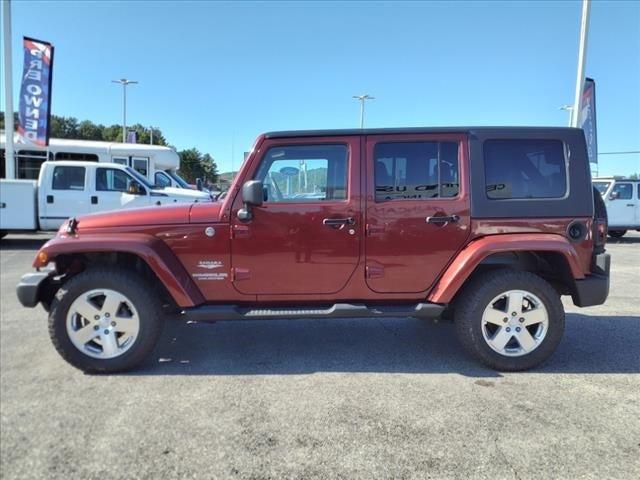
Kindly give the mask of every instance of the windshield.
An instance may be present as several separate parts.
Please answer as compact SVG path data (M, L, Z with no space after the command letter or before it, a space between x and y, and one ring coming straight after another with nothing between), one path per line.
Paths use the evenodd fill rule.
M593 186L598 190L601 195L604 195L609 186L610 186L611 182L597 181L598 182L593 182Z
M190 185L181 177L174 171L169 170L165 170L166 173L182 188L191 189Z
M130 167L125 167L126 171L130 174L140 183L149 189L153 189L154 188L152 184L143 176L132 168Z

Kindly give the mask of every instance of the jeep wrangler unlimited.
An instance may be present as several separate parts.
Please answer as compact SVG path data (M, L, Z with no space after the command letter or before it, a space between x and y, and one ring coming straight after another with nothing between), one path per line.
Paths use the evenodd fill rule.
M593 193L583 131L569 128L426 128L275 132L261 135L222 202L161 206L89 215L71 219L38 252L33 264L37 272L25 275L16 289L21 303L29 308L41 303L49 313L49 331L53 344L64 359L85 372L115 372L135 367L148 355L159 337L167 304L188 319L200 321L270 318L385 317L453 318L462 347L486 365L501 370L525 370L541 363L555 351L564 330L564 313L560 295L569 295L578 307L602 304L608 295L610 260L604 249L607 234L606 213L600 196Z

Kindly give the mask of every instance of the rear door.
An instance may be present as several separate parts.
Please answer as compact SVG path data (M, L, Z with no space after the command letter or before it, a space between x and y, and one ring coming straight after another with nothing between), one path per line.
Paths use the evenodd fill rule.
M140 185L135 179L124 170L106 167L96 167L93 182L94 190L91 195L91 212L100 212L128 208L146 206L150 204L150 198L149 194L143 186L139 186L138 193L130 193L133 184Z
M39 219L40 227L45 230L55 230L68 218L89 213L90 209L89 202L89 190L87 186L87 168L82 166L56 165L52 167L52 173L45 178L45 183L40 185L39 195L43 196L40 201L40 215Z
M464 244L469 234L470 221L469 196L466 178L467 144L465 135L451 134L435 135L368 136L366 140L367 193L366 212L366 282L371 290L382 293L416 293L428 290L455 254Z

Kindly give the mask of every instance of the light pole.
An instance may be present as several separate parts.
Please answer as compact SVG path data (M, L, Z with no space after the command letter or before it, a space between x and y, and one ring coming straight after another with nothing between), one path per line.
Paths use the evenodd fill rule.
M123 112L122 143L126 143L126 87L131 84L136 84L139 82L130 80L124 78L117 80L112 80L112 83L122 84L123 88Z
M8 1L2 1L3 30L4 75L5 91L5 135L6 157L6 179L15 179L14 142L13 144L14 126L13 93L12 84L12 54L11 31L11 3Z
M362 94L364 95L357 95L353 96L353 98L358 100L361 102L360 117L360 128L362 129L364 126L364 118L365 104L366 100L372 100L376 98L367 94Z
M563 105L558 109L563 110L570 112L569 113L569 126L572 126L573 118L573 113L574 107L575 106L566 104L564 105Z
M583 90L584 86L585 72L586 54L589 22L590 6L590 0L583 0L583 4L581 22L581 26L580 41L578 57L578 63L574 101L571 126L574 127L579 127L579 118L581 110L581 103Z

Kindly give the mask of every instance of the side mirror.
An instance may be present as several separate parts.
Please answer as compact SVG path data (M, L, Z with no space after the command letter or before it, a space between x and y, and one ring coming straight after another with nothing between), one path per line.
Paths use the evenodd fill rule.
M619 198L619 193L618 191L614 191L609 195L609 199L611 200L615 200Z
M131 182L129 185L127 193L134 195L138 195L141 193L139 184L136 182Z
M203 182L202 178L197 178L196 181L196 186L197 190L202 191L203 189Z
M257 207L262 205L264 200L264 191L262 182L258 180L251 180L244 183L241 194L244 205L237 213L238 217L241 221L248 221L252 219L252 207Z

